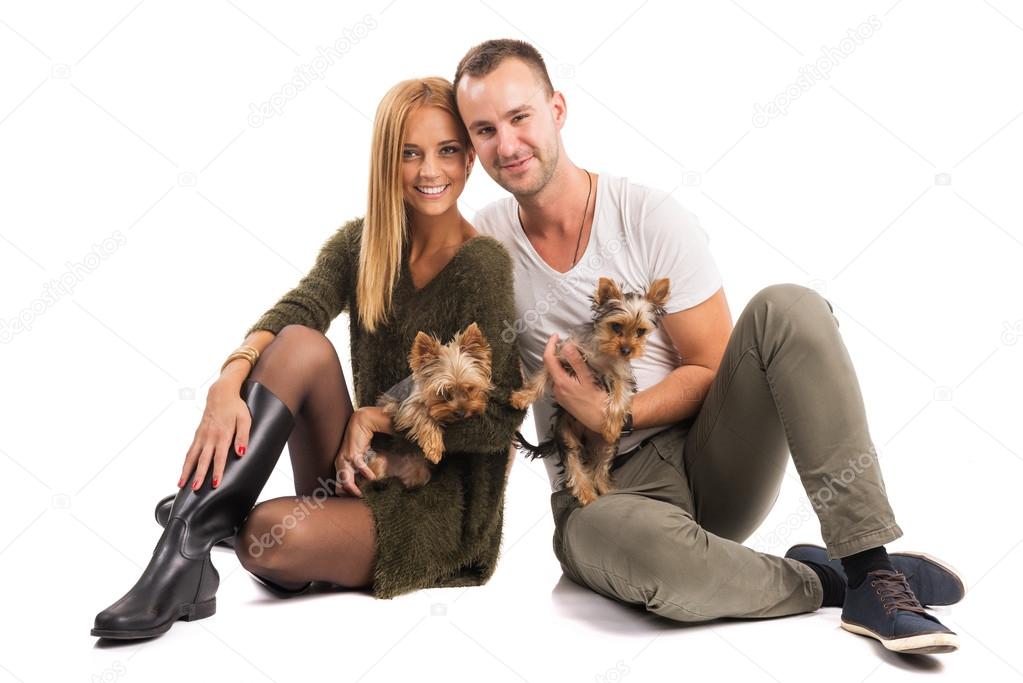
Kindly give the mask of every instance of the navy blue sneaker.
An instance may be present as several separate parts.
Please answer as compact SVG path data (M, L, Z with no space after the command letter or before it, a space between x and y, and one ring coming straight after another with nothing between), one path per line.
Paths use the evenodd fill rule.
M841 627L847 631L877 639L888 650L904 654L932 654L952 652L959 648L958 636L932 615L927 613L914 595L903 573L880 569L869 572L858 588L847 587L841 619Z
M941 606L954 604L963 599L966 589L964 580L951 566L931 556L917 552L889 552L889 559L894 569L905 576L914 595L923 606ZM828 566L835 570L844 581L848 580L840 559L829 560L825 547L809 544L799 544L793 546L786 552L785 557L802 561L808 561Z

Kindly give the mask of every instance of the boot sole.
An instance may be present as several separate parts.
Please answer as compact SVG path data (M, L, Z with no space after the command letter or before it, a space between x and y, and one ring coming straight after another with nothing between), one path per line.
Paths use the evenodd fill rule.
M289 598L299 596L307 593L312 588L313 582L311 581L299 588L293 589L286 588L260 575L249 572L252 577L259 583L279 598Z
M947 563L937 558L922 552L910 551L889 552L889 558L902 557L912 557L928 563L941 569L955 580L959 587L958 597L952 600L920 602L928 606L945 606L955 604L964 598L968 590L963 574ZM826 551L825 547L814 544L797 544L791 547L790 551L800 548L809 548Z
M186 605L182 605L179 609L179 616L153 628L140 630L91 629L91 635L104 638L115 639L139 639L157 636L167 632L178 620L194 621L212 616L216 611L216 597L207 601Z
M899 638L886 638L864 627L841 620L841 627L850 632L876 639L888 650L903 654L935 654L952 652L959 649L959 640L957 634L945 633L931 633Z

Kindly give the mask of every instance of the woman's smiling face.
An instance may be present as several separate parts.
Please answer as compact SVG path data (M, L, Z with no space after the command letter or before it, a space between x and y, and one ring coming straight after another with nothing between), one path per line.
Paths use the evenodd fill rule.
M402 152L402 182L404 199L412 211L432 216L441 215L455 205L464 187L475 156L463 137L464 133L451 114L439 107L425 106L411 113L407 122Z

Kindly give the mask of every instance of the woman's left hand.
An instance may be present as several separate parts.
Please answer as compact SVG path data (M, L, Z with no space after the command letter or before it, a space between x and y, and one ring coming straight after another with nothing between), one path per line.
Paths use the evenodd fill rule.
M381 425L381 417L390 422L390 418L378 407L364 407L354 411L348 422L340 449L335 460L335 467L340 485L345 492L361 497L362 493L355 483L356 470L370 480L375 479L375 475L366 463L364 457L374 434L378 431L386 431Z

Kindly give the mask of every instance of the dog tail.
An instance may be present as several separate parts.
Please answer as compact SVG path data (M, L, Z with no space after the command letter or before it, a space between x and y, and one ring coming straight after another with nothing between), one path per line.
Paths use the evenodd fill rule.
M535 446L529 443L521 433L516 430L513 443L517 449L523 452L531 459L542 458L557 454L558 450L556 442L552 440L545 441Z

